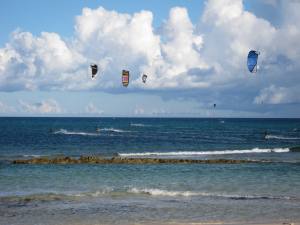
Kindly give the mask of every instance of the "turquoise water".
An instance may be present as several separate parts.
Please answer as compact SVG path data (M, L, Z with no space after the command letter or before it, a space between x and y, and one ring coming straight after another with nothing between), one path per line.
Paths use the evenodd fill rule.
M0 224L93 224L97 223L122 224L161 222L236 221L300 221L300 153L290 151L291 147L300 146L300 119L172 119L126 118L0 118ZM87 155L184 158L218 158L269 159L272 163L239 164L183 165L13 165L9 161L16 158L28 158L43 155L53 156L60 154L72 156ZM266 130L267 136L263 138Z

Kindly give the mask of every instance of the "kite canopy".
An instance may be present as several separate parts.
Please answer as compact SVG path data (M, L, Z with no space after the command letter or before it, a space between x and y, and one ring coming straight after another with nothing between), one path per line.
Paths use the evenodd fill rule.
M95 64L92 64L90 65L92 77L93 79L96 75L98 71L98 66Z
M129 71L123 70L122 71L122 83L124 87L127 87L129 83Z
M247 64L248 68L251 73L256 73L257 71L257 64L259 52L257 51L252 50L248 53Z
M146 83L147 77L147 75L143 74L142 79L143 83Z

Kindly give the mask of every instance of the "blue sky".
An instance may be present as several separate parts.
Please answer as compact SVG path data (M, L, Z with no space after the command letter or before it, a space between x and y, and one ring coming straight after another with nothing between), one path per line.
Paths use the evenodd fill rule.
M300 31L298 11L300 4L294 1L266 0L227 0L195 1L191 0L139 1L92 1L88 0L76 1L39 1L35 0L23 1L0 1L0 115L9 116L66 116L137 116L230 117L299 117L300 109L300 82L298 61L300 57L300 48L294 44L300 39ZM245 65L247 52L253 48L261 51L258 73L254 75L249 73ZM123 68L131 70L131 82L129 88L122 88L120 81L120 72ZM97 63L101 70L96 80L89 79L88 68L89 63ZM149 77L146 85L140 82L140 74L146 72ZM214 102L218 106L213 109Z
M144 10L152 11L155 15L154 20L154 26L156 27L160 26L162 21L168 17L170 8L177 6L186 7L189 11L189 15L195 23L199 18L203 9L203 2L194 0L166 0L162 1L158 0L148 1L137 1L139 0L125 1L97 0L76 0L71 2L67 0L57 0L47 1L29 0L27 1L12 0L8 1L0 1L0 19L1 23L0 32L1 32L0 41L2 47L9 39L10 33L14 31L16 28L20 28L25 31L29 31L37 36L41 31L56 32L65 38L72 37L74 30L74 24L75 16L80 15L83 7L95 8L102 6L109 10L115 10L121 13L130 13L130 14Z

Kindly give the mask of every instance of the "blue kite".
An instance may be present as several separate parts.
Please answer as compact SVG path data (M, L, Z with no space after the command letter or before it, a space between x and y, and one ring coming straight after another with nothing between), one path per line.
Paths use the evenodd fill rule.
M257 71L257 67L258 55L261 54L257 51L252 50L248 53L247 64L248 68L251 73L256 73Z

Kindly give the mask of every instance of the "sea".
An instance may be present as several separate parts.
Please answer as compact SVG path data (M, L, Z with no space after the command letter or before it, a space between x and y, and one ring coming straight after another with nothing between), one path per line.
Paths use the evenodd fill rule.
M274 222L279 223L300 222L300 151L300 119L251 119L217 118L86 118L0 117L0 225L27 225L44 224L48 225L67 224L164 224L213 223L232 223L236 224ZM239 159L256 160L256 163L238 164L110 164L43 165L11 164L14 159L27 159L45 156L51 157L60 156L80 157L89 155L107 157L137 157L199 159Z

